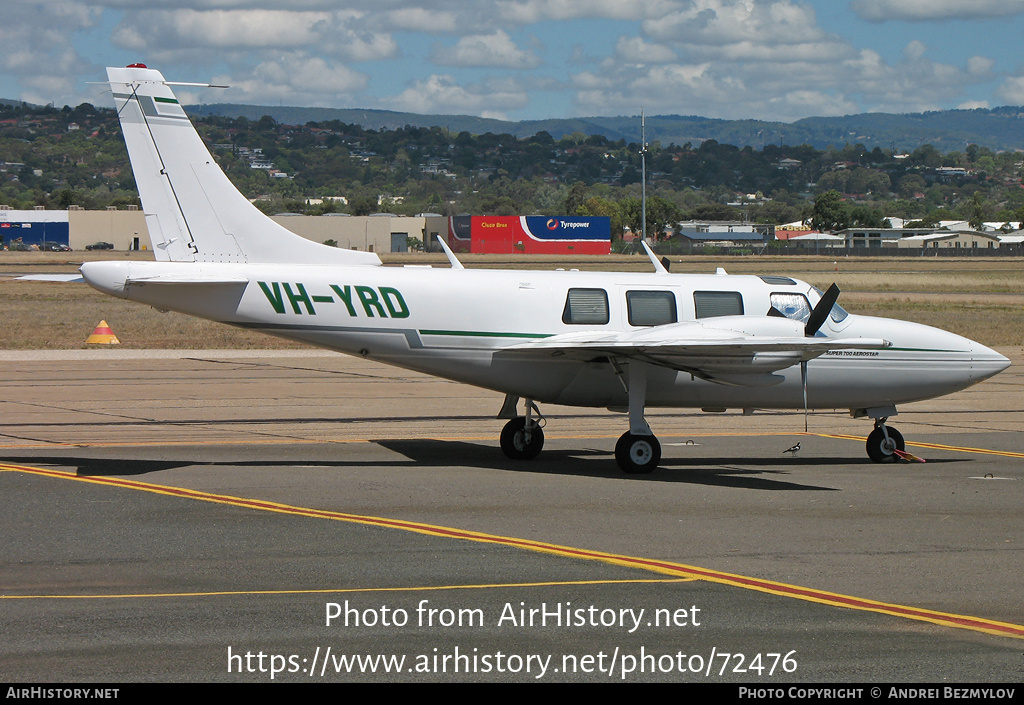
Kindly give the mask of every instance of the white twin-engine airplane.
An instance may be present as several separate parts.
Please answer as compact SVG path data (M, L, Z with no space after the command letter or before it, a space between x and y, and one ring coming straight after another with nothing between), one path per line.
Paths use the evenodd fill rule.
M866 450L875 462L894 461L904 453L903 436L885 423L899 404L955 392L993 376L1008 366L1008 359L975 341L934 328L900 321L849 314L836 303L837 287L825 293L789 277L670 274L648 249L655 273L466 270L446 247L452 268L385 268L374 253L337 249L305 240L267 218L244 198L220 169L170 90L170 85L158 71L137 65L107 71L158 262L86 262L80 270L88 284L111 295L232 325L249 328L504 393L506 400L497 418L509 419L501 433L500 447L509 458L535 458L544 440L538 402L628 411L629 427L616 444L615 459L626 473L648 473L660 463L660 445L644 418L645 407L780 409L849 408L853 416L875 419Z

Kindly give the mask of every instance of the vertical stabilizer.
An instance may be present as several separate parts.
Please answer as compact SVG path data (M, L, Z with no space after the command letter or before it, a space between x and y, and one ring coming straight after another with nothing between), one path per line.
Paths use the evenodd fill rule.
M380 260L374 253L345 250L318 244L292 233L263 214L238 191L218 166L160 72L145 67L107 68L108 75L156 257L165 261L334 264L347 265L380 265Z

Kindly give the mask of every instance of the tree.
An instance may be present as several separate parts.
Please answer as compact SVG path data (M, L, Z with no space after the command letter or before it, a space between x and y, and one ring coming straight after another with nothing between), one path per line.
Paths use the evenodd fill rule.
M647 235L657 240L661 238L661 233L670 229L682 218L681 210L678 205L658 196L651 196L647 198L646 211ZM620 203L624 222L637 237L642 233L642 204L640 198L625 198Z
M830 190L816 197L812 213L812 226L815 230L824 231L840 230L850 226L850 211L838 191Z
M351 199L349 203L349 208L352 215L359 216L364 216L377 212L377 201L371 196L358 196Z
M586 215L585 210L585 204L589 196L589 188L582 182L576 182L569 190L564 202L563 211L564 215Z
M985 209L984 198L981 192L975 192L971 202L965 209L968 215L968 222L971 228L978 231L983 229L983 223L985 215Z

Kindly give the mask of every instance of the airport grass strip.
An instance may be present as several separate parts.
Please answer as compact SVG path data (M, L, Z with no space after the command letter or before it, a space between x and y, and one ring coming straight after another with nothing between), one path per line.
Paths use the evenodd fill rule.
M832 606L871 612L1024 640L1024 625L1020 625L887 603L718 571L667 561L614 554L541 542L408 521L322 510L154 484L119 478L75 475L68 472L18 465L0 464L0 469L48 477L85 482L239 507L313 518L326 519L407 531L433 536L501 545L566 557L597 561L630 568L642 569L679 578L696 579Z

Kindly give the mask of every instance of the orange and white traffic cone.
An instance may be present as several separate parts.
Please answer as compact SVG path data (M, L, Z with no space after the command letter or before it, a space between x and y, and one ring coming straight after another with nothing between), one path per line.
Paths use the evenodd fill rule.
M85 342L88 344L101 344L105 345L120 344L120 342L105 320L102 320Z

